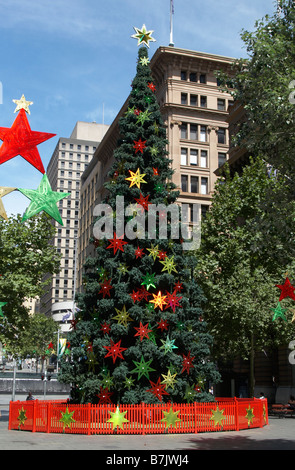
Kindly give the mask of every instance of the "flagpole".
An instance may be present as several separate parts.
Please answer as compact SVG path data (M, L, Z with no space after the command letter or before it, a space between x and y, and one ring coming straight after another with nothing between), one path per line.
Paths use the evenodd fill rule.
M173 36L173 17L174 11L173 0L170 0L170 41L169 46L170 46L174 47Z

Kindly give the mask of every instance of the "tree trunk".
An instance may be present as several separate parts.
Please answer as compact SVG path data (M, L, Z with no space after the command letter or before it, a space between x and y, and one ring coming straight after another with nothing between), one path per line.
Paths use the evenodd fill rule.
M249 394L251 398L254 397L255 378L254 369L255 354L254 347L254 336L252 332L251 334L251 341L250 360L250 373L249 390Z

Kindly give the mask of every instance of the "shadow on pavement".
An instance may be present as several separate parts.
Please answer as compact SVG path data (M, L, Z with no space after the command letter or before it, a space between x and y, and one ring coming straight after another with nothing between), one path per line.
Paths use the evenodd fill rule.
M243 435L239 436L219 436L218 439L212 439L204 437L196 439L193 438L189 440L190 445L189 449L191 450L195 447L196 450L295 450L295 442L284 439L266 439L256 440Z

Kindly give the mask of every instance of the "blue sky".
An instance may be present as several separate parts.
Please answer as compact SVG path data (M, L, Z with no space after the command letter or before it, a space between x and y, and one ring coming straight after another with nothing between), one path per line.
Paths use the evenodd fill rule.
M140 28L144 23L148 30L154 30L153 36L157 41L150 44L149 56L151 57L159 46L170 45L170 0L150 0L145 2L134 0L0 0L0 41L1 47L0 78L3 98L0 107L0 127L10 127L16 117L14 99L20 99L21 94L34 103L30 108L31 114L27 115L32 130L43 132L56 133L55 137L38 146L45 170L59 138L69 137L77 121L102 122L104 109L104 124L111 124L130 92L130 84L136 72L137 41L131 38L135 26ZM186 0L174 0L173 37L175 47L234 57L247 57L240 35L242 29L253 31L256 20L274 12L274 0ZM43 175L21 157L17 157L0 165L0 186L37 189ZM2 197L8 215L24 212L30 201L18 191Z

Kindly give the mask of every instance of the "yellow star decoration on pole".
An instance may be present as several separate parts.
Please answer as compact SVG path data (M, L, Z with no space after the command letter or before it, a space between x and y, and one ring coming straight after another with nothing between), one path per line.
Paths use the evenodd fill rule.
M250 403L248 408L246 408L246 416L245 416L248 421L248 426L251 426L249 425L253 424L253 421L254 417L255 417L253 412L253 408L251 408Z
M129 326L128 325L128 320L129 322L133 321L129 314L126 310L126 306L124 305L122 310L120 310L116 308L115 309L117 313L117 314L113 319L117 320L119 324L121 324L125 327Z
M75 411L69 412L68 405L65 412L61 412L62 416L62 417L59 421L63 423L63 432L67 426L68 427L70 428L72 423L75 422L75 421L72 416L73 416L74 412Z
M221 410L220 411L218 405L216 409L216 410L211 409L212 415L209 419L214 421L214 427L215 427L219 424L220 426L224 426L223 425L222 421L226 419L226 418L227 417L223 416L224 410L225 409Z
M29 419L26 416L26 409L25 411L23 407L19 410L18 409L19 413L18 418L17 418L19 422L19 428L22 425L24 425L26 420Z
M172 375L170 370L169 369L167 375L161 374L164 379L161 383L164 384L166 384L166 387L170 387L169 386L174 390L174 387L176 380L175 378L177 374L176 373Z
M17 106L14 112L15 113L21 109L25 109L25 110L29 115L30 113L29 106L33 104L33 102L31 101L27 101L25 98L24 93L21 98L18 100L12 100Z
M125 411L121 413L119 408L118 405L115 412L108 411L111 415L111 418L106 422L110 422L113 423L113 429L118 426L119 426L119 428L123 429L123 424L124 422L128 422L130 421L125 418L125 413L126 415L127 411Z
M0 216L6 220L8 220L8 218L2 201L2 197L12 192L18 188L6 187L0 187Z
M163 410L164 418L160 421L165 422L167 428L168 427L171 425L174 428L178 427L177 426L177 422L179 422L182 420L178 418L178 413L181 411L179 410L175 412L174 413L172 407L170 407L169 412L167 412Z
M133 27L135 31L136 34L135 34L130 37L137 39L138 41L138 46L140 46L144 43L147 47L151 47L149 46L149 42L153 42L157 41L152 37L153 30L147 31L145 24L144 23L141 29L134 27Z
M153 294L154 299L149 301L150 303L154 303L154 308L155 310L158 306L161 310L163 310L163 306L168 304L167 303L166 300L165 300L167 296L162 296L161 291L159 291L157 295Z
M136 185L139 189L141 183L148 183L143 179L145 175L146 174L140 174L140 172L139 167L135 173L130 170L129 171L131 176L125 179L131 182L129 187L131 187L134 185Z

